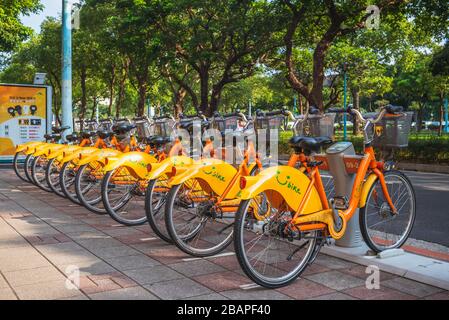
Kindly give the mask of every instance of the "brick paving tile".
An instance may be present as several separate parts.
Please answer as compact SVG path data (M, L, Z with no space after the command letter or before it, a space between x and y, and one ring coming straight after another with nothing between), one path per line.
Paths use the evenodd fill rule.
M185 278L183 279L179 279L167 281L159 282L149 285L145 285L144 287L157 296L163 299L167 299L171 300L180 299L196 296L209 294L213 293L211 290L201 285L190 279Z
M319 296L308 299L309 300L358 300L355 298L340 292L336 292L330 294Z
M10 288L0 288L0 300L17 300L17 298L13 292Z
M191 258L186 254L180 251L179 249L171 247L170 248L166 247L168 248L160 249L148 250L145 254L150 257L164 264L171 264L184 261L181 259L187 258Z
M33 269L35 268L49 266L50 264L47 260L38 253L31 247L27 246L28 247L19 247L12 250L7 248L5 249L0 249L0 268L3 272L19 270Z
M447 292L441 292L436 294L435 294L425 297L426 300L449 300L449 293Z
M136 250L130 247L125 245L121 245L121 246L105 248L99 248L91 249L90 251L94 254L100 258L104 259L107 258L111 258L127 256L139 254L140 253Z
M427 296L443 291L443 290L432 286L407 279L398 277L388 280L382 282L382 285L402 292L411 295L421 298Z
M211 289L218 292L230 290L235 289L239 289L240 285L248 283L248 279L234 272L229 271L225 272L207 274L193 277L194 280Z
M68 289L66 286L66 280L62 281L54 281L36 284L27 285L23 286L18 286L14 288L19 298L23 300L40 300L57 299L70 297L79 295L82 293L78 290L74 289Z
M208 259L210 261L220 266L232 271L237 270L241 270L241 268L239 264L235 255L230 255L232 256L227 256L219 257Z
M366 273L366 271L367 267L365 266L358 265L347 269L346 270L345 268L337 270L343 273L351 275L364 280L372 273ZM396 275L382 271L380 271L380 281L388 280L397 277Z
M130 227L122 226L124 227L119 227L103 228L102 231L103 232L108 235L113 237L128 236L134 236L147 237L149 233L145 233Z
M53 266L43 267L32 269L22 270L16 271L4 272L4 276L12 287L33 284L51 281L65 281L66 278Z
M249 290L239 289L220 292L219 293L232 300L292 300L289 296L283 294L275 290L260 288L256 288L252 289L247 289Z
M133 287L131 288L127 288L110 291L99 293L93 294L89 294L89 297L94 300L159 300L156 296L150 293L146 290L140 287Z
M95 275L109 273L117 271L108 264L101 260L89 260L87 261L82 261L71 264L57 265L57 266L62 272L67 273L75 267L78 268L81 276L86 275Z
M154 266L160 264L159 262L143 254L138 254L134 255L120 257L108 258L104 258L105 261L115 268L121 271Z
M338 271L330 271L328 272L318 273L316 274L305 276L306 279L316 282L335 290L342 290L363 285L366 283L361 279L342 273Z
M122 245L122 243L115 239L111 238L105 238L103 239L92 239L76 240L77 244L78 243L89 250L91 249L102 248L114 247Z
M199 259L201 260L196 260L183 262L175 264L170 264L169 267L189 277L201 275L218 272L224 271L225 269L213 263L203 259Z
M0 272L0 289L7 288L9 287L8 283L6 281Z
M331 269L346 269L351 267L358 266L357 265L351 262L350 262L333 257L322 254L319 254L314 263L328 268Z
M158 239L147 234L143 234L127 235L120 236L114 237L114 238L121 242L125 244L148 244L150 247L152 242L153 241Z
M85 276L80 278L80 288L84 293L89 294L113 290L138 286L138 284L131 279L124 275L116 272L106 274Z
M125 270L124 273L129 277L135 281L142 285L147 284L152 284L158 282L177 279L183 278L184 276L177 272L167 267L168 266L160 265L156 266L144 268L131 270Z
M212 294L196 296L192 297L184 298L187 300L229 300L229 299L222 295L217 293L212 293Z
M342 292L356 298L366 300L404 300L415 299L415 297L387 287L382 286L378 289L367 289L366 286L359 286L361 287L350 288Z
M63 234L54 234L56 235L40 236L26 236L25 239L30 243L33 245L39 245L52 244L68 242L72 241L70 238Z
M298 300L302 300L318 296L333 293L336 291L325 286L308 280L303 278L299 278L288 286L281 288L275 290L289 296L290 297Z

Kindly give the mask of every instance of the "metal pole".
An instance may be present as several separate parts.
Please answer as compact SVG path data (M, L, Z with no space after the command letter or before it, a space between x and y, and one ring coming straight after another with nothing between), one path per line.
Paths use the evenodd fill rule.
M72 106L72 56L71 13L72 5L71 0L62 0L63 11L62 18L62 125L71 127L69 130L64 131L64 139L67 134L71 133L73 129Z
M445 99L445 130L443 130L447 133L449 133L449 104L449 100L447 96Z
M298 109L297 111L297 99L296 95L292 98L294 98L293 101L294 105L293 112L294 113L298 111L298 113L300 113Z
M248 114L249 118L252 114L252 103L251 99L249 99L249 103Z
M150 108L151 110L150 99L148 96L147 98L147 117L150 118L151 116L151 111Z
M347 78L346 67L345 65L344 76L344 108L346 111L347 105ZM343 113L343 125L344 127L343 138L346 142L347 138L347 114L345 113Z

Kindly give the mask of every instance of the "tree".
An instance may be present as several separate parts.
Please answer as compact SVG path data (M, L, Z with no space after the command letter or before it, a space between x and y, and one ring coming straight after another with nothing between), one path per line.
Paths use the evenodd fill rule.
M20 15L28 15L32 13L37 13L42 7L39 0L17 0L13 1L0 1L0 52L9 52L15 49L18 45L32 34L32 29L23 25L20 20Z
M435 80L436 84L436 88L438 92L440 105L440 112L439 123L440 121L439 130L439 135L441 135L443 131L444 107L444 97L449 94L449 41L447 41L443 48L435 52L430 63L430 67L432 75L436 78Z
M233 0L225 1L199 0L177 0L172 2L172 10L170 15L160 23L163 37L163 41L168 47L168 51L175 50L177 57L192 68L199 78L199 94L197 94L189 83L183 82L183 86L192 96L192 101L197 109L210 116L219 106L223 90L228 85L249 77L255 73L257 65L265 61L269 53L277 47L275 40L276 25L273 17L275 6L269 1L246 0L242 1Z

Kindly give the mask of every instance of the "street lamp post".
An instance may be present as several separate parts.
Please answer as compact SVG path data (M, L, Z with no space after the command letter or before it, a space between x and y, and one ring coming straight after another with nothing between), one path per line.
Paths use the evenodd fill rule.
M71 14L71 9L72 5L71 0L62 0L62 8L63 6L62 15L62 126L68 126L71 128L63 133L64 137L72 132L73 128L72 103L72 36L71 31L72 27Z

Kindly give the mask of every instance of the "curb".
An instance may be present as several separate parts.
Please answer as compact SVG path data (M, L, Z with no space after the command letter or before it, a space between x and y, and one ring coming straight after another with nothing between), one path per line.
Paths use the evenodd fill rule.
M436 173L440 173L449 174L449 166L445 165L426 164L412 163L405 163L399 162L398 164L398 168L402 170L416 171L421 172Z
M446 290L449 290L449 263L447 262L407 252L402 255L389 257L380 259L375 256L366 256L365 253L368 248L364 246L356 248L344 248L333 245L331 246L322 248L321 253L365 266L375 265L382 271L394 274L404 278L416 281Z

